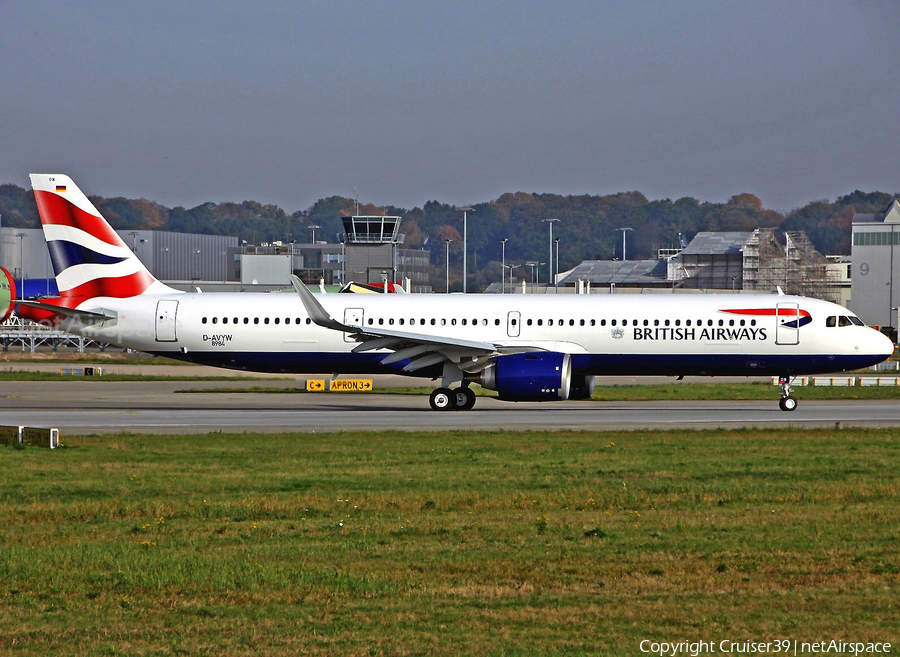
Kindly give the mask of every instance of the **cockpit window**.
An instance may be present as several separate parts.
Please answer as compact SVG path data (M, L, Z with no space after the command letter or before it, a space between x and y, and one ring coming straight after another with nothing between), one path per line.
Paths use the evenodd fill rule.
M839 319L839 326L841 327L850 326L853 324L848 316L840 316Z
M837 320L836 316L828 316L826 320L826 327L835 327L836 325L836 320Z
M859 326L865 326L864 322L857 317L855 316L851 316L850 319L853 324Z

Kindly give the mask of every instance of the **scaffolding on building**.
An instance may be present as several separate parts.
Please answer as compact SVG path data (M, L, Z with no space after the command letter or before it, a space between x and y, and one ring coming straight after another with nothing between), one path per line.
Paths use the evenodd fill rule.
M806 296L838 303L840 298L837 274L833 268L829 268L827 259L814 248L807 234L803 231L784 232L784 246L780 244L772 227L754 230L743 250L743 279L744 289L770 293L779 287L787 294Z

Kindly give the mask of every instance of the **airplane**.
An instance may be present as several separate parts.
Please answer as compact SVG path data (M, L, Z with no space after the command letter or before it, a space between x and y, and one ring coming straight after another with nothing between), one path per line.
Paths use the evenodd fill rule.
M71 178L63 174L30 174L60 296L27 300L16 299L14 284L6 309L0 303L0 317L15 306L20 317L50 324L82 336L152 354L228 369L300 374L396 374L440 380L429 401L434 410L469 410L476 404L473 382L497 392L502 401L553 401L591 398L596 375L737 376L780 376L782 411L792 411L798 406L790 385L795 376L860 369L883 361L895 351L892 342L843 307L822 300L782 294L647 295L313 294L295 275L290 278L295 293L191 293L172 289L156 279L110 226Z

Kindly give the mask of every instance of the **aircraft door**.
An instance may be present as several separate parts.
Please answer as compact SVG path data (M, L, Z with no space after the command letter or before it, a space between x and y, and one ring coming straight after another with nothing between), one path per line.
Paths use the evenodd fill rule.
M507 319L507 328L509 337L519 337L520 331L521 313L518 311L509 311Z
M357 327L363 327L364 319L364 312L362 308L346 308L344 314L344 324ZM355 341L349 333L344 333L344 341L350 343Z
M795 345L799 344L799 336L800 312L798 303L791 302L789 303L776 303L776 345Z
M155 322L156 334L156 341L161 342L172 342L176 341L176 320L178 300L160 300L157 305Z

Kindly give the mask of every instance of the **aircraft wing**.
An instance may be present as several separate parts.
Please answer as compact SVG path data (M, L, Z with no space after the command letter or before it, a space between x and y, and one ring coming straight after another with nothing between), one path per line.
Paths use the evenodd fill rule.
M506 353L541 350L535 347L507 346L497 343L465 340L447 336L438 336L380 328L351 326L335 320L324 308L298 277L291 275L291 281L312 321L317 325L350 334L360 343L352 350L357 353L382 349L394 351L380 362L385 365L407 359L411 361L402 369L408 373L443 362L451 362L467 372L477 372L485 368L493 357Z

